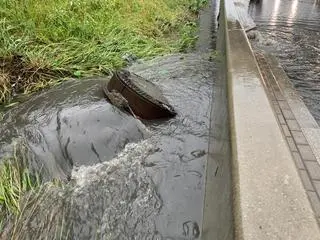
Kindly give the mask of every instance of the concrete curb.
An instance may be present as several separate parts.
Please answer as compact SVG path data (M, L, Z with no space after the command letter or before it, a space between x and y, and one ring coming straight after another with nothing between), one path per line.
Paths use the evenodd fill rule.
M303 186L290 151L283 136L264 88L261 74L246 35L239 22L232 0L222 0L222 9L224 17L220 17L220 25L225 27L226 59L228 94L232 156L232 161L234 208L235 239L257 239L261 240L268 239L305 239L315 240L320 238L320 234L318 224Z

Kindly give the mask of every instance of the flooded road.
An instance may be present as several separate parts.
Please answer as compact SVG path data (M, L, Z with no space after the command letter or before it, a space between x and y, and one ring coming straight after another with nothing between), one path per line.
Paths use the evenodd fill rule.
M320 2L316 0L258 0L250 2L249 11L257 25L257 29L261 35L258 35L257 39L252 42L255 47L261 48L275 55L279 60L284 69L288 75L293 85L302 97L305 103L319 124L320 122L320 29Z

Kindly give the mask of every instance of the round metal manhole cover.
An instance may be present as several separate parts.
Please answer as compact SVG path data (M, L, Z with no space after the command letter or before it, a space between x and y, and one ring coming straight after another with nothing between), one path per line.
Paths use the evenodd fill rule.
M142 96L147 98L152 101L155 101L169 105L168 101L163 95L162 91L159 87L148 80L136 74L128 72L129 71L119 71L118 73L120 78L131 88L136 91Z
M122 95L129 103L130 107L136 115L144 119L153 119L167 117L171 117L176 115L174 108L170 105L168 101L164 96L161 89L156 85L148 80L136 74L130 72L126 70L115 71L107 86L104 89L105 93L107 91L111 91L115 90L122 94Z

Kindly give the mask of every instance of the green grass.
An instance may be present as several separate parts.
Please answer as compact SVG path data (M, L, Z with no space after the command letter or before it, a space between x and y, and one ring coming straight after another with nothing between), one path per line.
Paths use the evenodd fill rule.
M43 202L49 198L52 198L50 190L61 189L65 188L61 180L55 179L46 183L42 180L41 174L34 171L30 171L29 168L30 163L28 159L30 151L27 146L23 141L19 140L14 143L14 150L12 156L4 158L0 160L0 239L24 239L24 231L25 225L29 222L33 215ZM59 216L60 218L56 219L48 228L52 229L58 237L54 239L68 239L62 237L63 235L67 229L64 230L62 225L63 217ZM52 217L50 210L47 214Z
M0 0L0 65L4 70L0 75L0 102L7 102L13 92L26 92L35 91L44 87L53 79L67 76L80 77L98 74L107 74L111 69L121 67L125 64L122 56L126 54L134 55L140 58L146 58L184 50L193 46L195 39L196 27L195 23L198 11L207 0L77 0ZM12 63L19 58L18 68L11 68Z
M2 228L5 221L9 219L10 216L17 216L20 212L21 201L24 195L29 191L39 189L41 181L39 175L31 173L28 169L27 150L26 146L23 143L19 142L15 144L14 151L12 156L7 158L1 159L0 170L0 233Z

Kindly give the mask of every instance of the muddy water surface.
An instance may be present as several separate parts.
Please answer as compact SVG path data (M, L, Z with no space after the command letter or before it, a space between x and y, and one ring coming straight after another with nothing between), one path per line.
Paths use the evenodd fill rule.
M127 143L141 140L147 136L147 130L143 124L110 104L105 100L101 88L101 83L107 79L90 79L88 80L71 80L61 85L39 94L37 94L26 101L5 112L0 125L0 156L11 154L12 148L12 143L15 138L23 138L28 145L32 153L31 163L38 172L40 169L44 171L44 175L49 178L60 178L64 179L68 178L73 167L84 165L90 165L112 159L118 153L122 150Z
M113 130L120 126L119 133L123 133L125 139L135 142L127 144L124 150L119 150L117 157L109 159L110 155L105 156L97 150L100 160L92 159L86 155L72 155L73 162L78 162L80 166L73 166L70 183L64 188L48 188L47 193L35 204L35 209L28 207L20 220L15 226L16 239L31 239L35 237L53 236L57 233L63 233L66 239L197 239L200 235L204 190L204 170L207 156L210 108L215 67L214 63L208 60L208 55L192 54L184 54L164 57L133 66L130 70L150 80L158 85L178 113L175 118L165 120L141 122L109 105L98 97L95 101L81 101L81 107L72 105L71 109L78 110L68 115L69 104L65 105L66 109L62 109L60 115L72 120L75 115L73 123L78 126L76 120L80 120L79 126L86 126L86 130L93 130L85 140L74 145L85 151L94 151L91 147L91 143L107 147L113 141L122 143L117 135L97 130L113 124L109 128ZM50 118L42 127L41 137L45 138L49 136L46 131L60 132L56 110L54 116L42 114L31 119ZM63 133L81 134L77 127L69 126L70 121L68 119ZM94 80L91 85L84 81L81 89L85 91L96 85ZM38 141L37 149L52 146L45 141ZM63 221L66 229L49 228L51 226L60 226ZM39 110L28 110L28 119ZM61 158L52 158L53 163L65 160L61 154ZM55 128L50 128L51 118L55 120ZM99 136L112 140L106 143ZM73 153L67 144L68 156ZM101 124L94 127L83 125L86 124ZM84 164L80 164L79 159L88 161ZM56 149L60 155L61 146ZM52 155L57 153L51 148ZM146 138L142 141L136 141L140 138ZM60 144L59 140L52 143ZM14 230L8 227L8 232ZM101 122L96 123L97 117ZM21 125L19 129L26 129Z
M204 168L207 155L211 96L215 71L214 64L203 57L194 54L175 56L154 61L144 65L134 67L131 69L158 84L163 90L166 96L178 112L177 117L165 122L151 122L147 124L153 133L153 135L149 140L160 149L147 158L147 164L155 165L147 169L157 187L163 202L163 206L157 219L157 230L165 237L169 239L190 239L199 237L201 225L204 188Z

